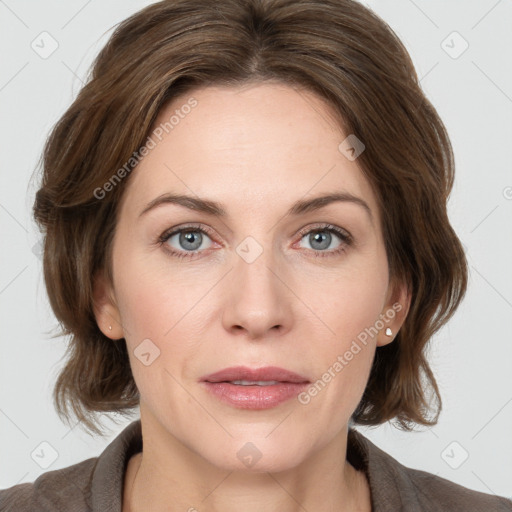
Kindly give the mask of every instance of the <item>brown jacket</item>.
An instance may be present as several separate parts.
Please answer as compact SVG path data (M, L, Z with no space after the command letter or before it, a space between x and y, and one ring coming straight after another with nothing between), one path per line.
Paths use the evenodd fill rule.
M132 455L142 450L141 423L137 420L128 425L106 448L99 457L91 458L59 470L49 471L41 475L32 483L23 483L0 491L0 512L121 512L124 477L127 463ZM512 500L471 490L430 473L405 467L354 429L349 429L347 459L355 467L366 472L370 484L372 499L372 511L377 512L414 512L418 511L445 512L512 512Z

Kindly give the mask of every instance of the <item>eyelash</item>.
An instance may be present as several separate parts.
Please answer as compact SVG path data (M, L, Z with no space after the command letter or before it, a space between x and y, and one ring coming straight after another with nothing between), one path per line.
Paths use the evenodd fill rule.
M313 252L314 257L329 257L338 255L346 251L348 247L353 244L353 239L351 235L331 224L323 224L315 227L302 230L298 233L301 239L308 234L322 232L328 232L333 233L339 237L342 242L337 249L326 251L320 251L312 249L307 249ZM197 225L186 225L166 231L158 238L159 245L163 246L173 235L184 232L199 232L213 237L213 232L211 229ZM192 258L199 253L204 251L178 251L166 248L164 250L172 256L180 259L185 258Z

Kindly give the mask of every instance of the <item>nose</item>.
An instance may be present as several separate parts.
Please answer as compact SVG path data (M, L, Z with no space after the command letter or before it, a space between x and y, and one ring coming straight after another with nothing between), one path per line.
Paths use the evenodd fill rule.
M231 334L239 335L243 332L248 339L263 339L283 334L290 329L292 320L291 299L293 295L275 264L269 250L265 250L256 260L249 263L237 255L235 259L234 267L230 273L226 287L226 301L223 313L223 326Z

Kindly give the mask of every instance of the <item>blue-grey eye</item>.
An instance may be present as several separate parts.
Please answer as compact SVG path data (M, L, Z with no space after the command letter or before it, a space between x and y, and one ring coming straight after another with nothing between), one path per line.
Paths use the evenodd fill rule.
M340 235L334 232L330 229L324 228L326 229L317 230L306 233L302 238L308 241L309 246L308 248L313 250L324 251L330 249L336 249L342 243L342 239ZM331 247L332 242L336 239L337 237L339 241L338 246ZM333 233L336 236L333 239Z
M192 251L197 251L209 247L204 247L204 243L210 239L201 229L185 230L183 229L167 235L166 242L172 248L178 251L183 251L187 252Z

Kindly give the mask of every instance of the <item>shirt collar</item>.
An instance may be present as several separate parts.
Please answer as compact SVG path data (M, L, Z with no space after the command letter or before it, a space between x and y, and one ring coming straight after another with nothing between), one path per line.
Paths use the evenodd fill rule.
M123 495L124 479L128 462L132 456L142 450L142 439L141 422L140 419L129 424L106 448L99 457L93 473L91 488L91 500L92 512L122 512L122 499Z
M349 428L347 447L347 460L357 469L365 472L370 486L372 508L372 512L396 512L402 510L420 510L421 506L417 499L417 494L415 486L410 480L407 468L377 446L355 429Z

